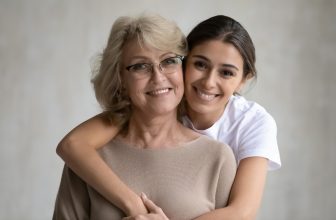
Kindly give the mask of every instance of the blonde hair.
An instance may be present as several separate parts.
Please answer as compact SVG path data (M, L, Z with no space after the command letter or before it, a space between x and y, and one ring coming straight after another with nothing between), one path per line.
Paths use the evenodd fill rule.
M188 50L185 36L175 23L164 18L158 15L153 15L143 14L137 17L131 17L127 16L118 18L113 24L106 47L101 55L97 66L93 71L93 77L91 81L93 84L96 98L105 112L107 111L111 120L118 126L125 127L129 120L131 113L131 108L130 101L123 87L120 67L123 48L130 40L137 40L139 44L153 47L163 51L168 51L185 56Z

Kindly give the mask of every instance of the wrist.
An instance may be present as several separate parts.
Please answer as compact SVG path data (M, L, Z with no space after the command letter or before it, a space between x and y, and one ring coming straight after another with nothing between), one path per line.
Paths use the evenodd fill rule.
M141 214L146 214L148 213L146 208L143 203L142 199L138 195L134 194L135 195L130 196L125 200L123 205L124 207L124 211L127 217L128 216L135 216Z

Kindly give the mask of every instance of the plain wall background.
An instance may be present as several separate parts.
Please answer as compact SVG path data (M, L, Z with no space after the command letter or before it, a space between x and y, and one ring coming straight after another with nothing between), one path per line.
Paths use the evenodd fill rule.
M259 78L245 95L263 105L276 119L278 126L278 140L283 166L280 170L269 173L263 201L258 217L259 220L286 220L335 219L336 189L335 155L336 131L335 77L336 61L336 2L332 0L309 1L275 0L226 1L214 0L203 1L181 0L158 1L150 0L97 1L55 0L0 0L0 134L0 220L28 220L51 219L53 207L61 176L63 162L55 153L56 144L74 126L100 111L90 84L90 64L94 55L101 51L105 44L113 21L119 16L137 14L145 10L158 13L177 22L186 34L200 21L216 14L223 14L231 16L241 22L253 38L257 51L257 65Z

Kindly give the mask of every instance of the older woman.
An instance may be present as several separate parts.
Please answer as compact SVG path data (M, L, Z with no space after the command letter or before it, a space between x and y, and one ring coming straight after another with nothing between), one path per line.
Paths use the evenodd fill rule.
M177 119L178 112L177 107L181 100L184 92L181 62L187 50L184 36L175 24L157 16L148 16L144 15L137 18L121 17L114 23L98 72L93 79L94 87L97 99L110 116L111 120L122 128L122 132L113 140L103 147L99 152L105 161L128 186L137 193L145 192L161 209L151 209L150 202L146 202L151 213L142 215L148 219L154 216L161 218L180 219L191 219L216 208L225 207L227 203L236 168L236 163L231 149L225 145L201 135L183 126ZM56 202L53 219L119 219L126 216L119 208L119 204L111 204L67 167L65 166Z

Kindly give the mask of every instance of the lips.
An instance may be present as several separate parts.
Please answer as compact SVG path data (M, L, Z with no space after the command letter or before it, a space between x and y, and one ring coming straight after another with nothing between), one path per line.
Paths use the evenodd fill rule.
M152 90L148 92L145 93L152 96L158 96L167 94L172 89L170 88L160 88L162 89L158 89Z
M200 90L195 87L194 88L198 97L199 98L204 101L211 101L213 100L218 96L220 95L216 94L211 94Z

